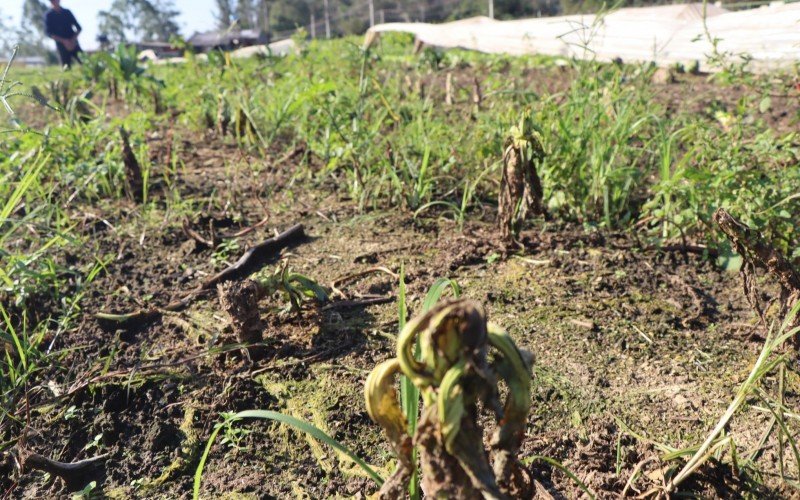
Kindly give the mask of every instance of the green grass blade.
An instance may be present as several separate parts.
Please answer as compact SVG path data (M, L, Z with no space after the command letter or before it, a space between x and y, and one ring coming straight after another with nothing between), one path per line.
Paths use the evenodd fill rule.
M767 409L770 411L790 445L793 454L795 458L795 462L798 467L800 467L800 451L799 451L795 440L786 425L783 416L783 408L780 408L776 411L772 404L768 399L772 399L760 388L755 391L756 396L760 399ZM781 446L781 453L782 451L782 443L779 438L779 446Z
M17 352L17 354L20 360L23 370L27 370L27 356L26 351L23 347L22 343L4 307L0 304L0 314L2 316Z
M246 410L237 413L227 418L225 423L250 418L270 420L289 425L328 445L347 456L363 469L380 487L383 483L383 478L362 459L341 443L310 423L282 413L266 410ZM193 498L199 500L199 495L203 470L211 448L219 432L225 426L221 424L216 427L209 438L196 470L194 479Z
M454 280L447 278L439 278L434 283L429 290L423 302L423 312L426 312L433 308L440 299L448 287L452 289L454 298L458 298L461 294L461 290L458 284Z
M14 190L6 201L0 212L0 220L6 221L10 215L25 194L33 185L38 178L39 174L47 162L48 158L46 157L40 159L38 163L27 171Z
M401 379L401 405L408 421L408 431L410 436L414 436L417 430L420 402L419 389L404 375ZM447 289L451 288L455 297L459 297L461 290L457 283L449 278L438 278L429 290L423 302L423 312L427 312L436 304ZM406 292L404 267L401 267L399 290L398 294L399 328L400 332L405 327L407 316ZM409 484L409 495L412 500L420 499L419 476L416 470ZM417 339L414 356L418 359L420 355L419 339ZM414 448L412 460L416 462L417 452Z
M401 376L400 391L401 406L408 421L408 431L410 436L414 436L417 427L419 408L419 391L415 385L407 377ZM398 332L402 332L405 327L407 320L407 297L405 281L405 270L403 264L400 271L398 298Z
M400 391L401 406L408 422L408 432L410 436L414 436L418 425L419 407L419 389L405 376L401 376ZM398 331L401 332L405 327L407 320L407 297L405 281L405 270L404 265L401 265L398 295ZM410 482L408 490L409 496L412 500L416 500L420 498L419 478L418 472L415 470ZM412 452L412 461L416 463L417 455L416 447Z
M588 496L592 499L596 499L596 494L570 470L558 461L549 457L538 455L532 455L521 460L525 465L529 465L536 461L542 461L560 470L565 474Z

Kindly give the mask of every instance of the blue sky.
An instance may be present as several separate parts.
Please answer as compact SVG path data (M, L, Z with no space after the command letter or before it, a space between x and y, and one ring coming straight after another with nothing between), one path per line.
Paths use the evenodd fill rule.
M195 31L203 31L213 29L215 24L214 17L214 0L174 0L175 6L181 13L178 21L183 35L188 37ZM108 9L113 0L62 0L62 6L71 10L83 28L83 32L80 37L81 45L86 49L91 49L97 46L95 39L98 33L97 22L97 12ZM0 10L4 16L11 16L14 23L18 23L22 10L23 0L1 0L0 5Z

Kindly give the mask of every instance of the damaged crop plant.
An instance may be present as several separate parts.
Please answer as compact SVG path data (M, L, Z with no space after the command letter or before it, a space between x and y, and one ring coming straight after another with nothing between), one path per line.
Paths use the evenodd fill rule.
M533 493L530 478L518 460L517 454L525 429L530 403L531 371L530 362L504 330L487 321L482 307L472 301L458 300L441 304L409 322L398 337L397 357L380 363L368 376L365 391L367 410L371 418L383 428L398 460L397 469L381 488L379 498L398 498L404 496L417 466L412 448L419 449L423 493L430 498L527 498ZM397 374L407 377L419 389L424 404L414 436L408 436L408 421L399 404L394 383ZM490 454L484 448L484 433L479 419L479 407L494 413L497 428L490 441ZM508 387L505 404L500 403L500 380ZM420 348L420 360L416 359L413 348L418 341ZM490 348L494 357L489 361Z
M7 67L0 83L0 196L0 491L14 497L255 497L506 498L720 497L794 497L800 476L798 347L800 343L800 144L796 130L800 112L797 70L756 75L728 63L703 76L669 68L665 84L650 64L611 63L535 56L514 57L426 47L405 36L384 34L365 47L360 39L311 40L298 36L292 53L246 58L188 53L176 64L144 64L130 47L91 57L70 72Z

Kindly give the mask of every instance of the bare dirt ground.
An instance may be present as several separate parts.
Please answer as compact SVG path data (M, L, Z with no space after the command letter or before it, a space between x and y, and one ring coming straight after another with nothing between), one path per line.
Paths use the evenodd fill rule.
M508 329L515 341L535 355L533 402L522 456L544 455L561 461L602 497L641 493L662 482L665 468L654 445L631 436L630 431L677 448L698 443L723 411L757 355L763 333L742 294L738 276L725 273L700 256L642 248L630 234L585 233L582 228L538 221L524 235L525 250L513 253L497 243L492 210L471 215L462 231L446 218L414 219L408 212L355 212L352 203L290 181L294 161L256 158L211 135L183 132L180 196L197 216L190 224L201 233L231 234L267 219L265 224L238 238L227 256L219 256L185 234L179 218L162 207L143 212L136 206L93 205L74 215L97 247L67 258L86 262L97 256L109 259L104 272L92 285L76 328L59 334L54 346L66 350L61 362L42 375L43 385L28 395L30 427L24 445L31 451L67 462L108 454L93 478L107 497L189 498L200 451L222 413L251 409L275 409L313 422L385 473L391 470L391 452L364 409L362 389L368 371L393 353L397 322L397 279L380 271L341 287L350 300L374 294L390 298L384 305L310 307L297 316L283 317L263 310L267 357L252 363L237 350L209 354L209 350L236 341L213 292L184 310L126 327L96 320L96 312L126 312L173 300L240 256L245 249L294 224L303 223L308 238L281 253L292 268L328 285L338 278L382 266L396 273L405 266L412 314L436 277L454 277L466 296L485 303L490 319ZM274 423L239 423L211 450L202 483L203 497L289 498L364 497L376 488L352 463L314 440ZM48 498L69 496L63 483L35 472L15 478L9 456L0 466L0 491L13 498ZM747 480L712 461L689 487L698 495L727 496L747 490ZM661 99L702 112L718 91L695 76L664 89ZM576 498L582 493L563 473L537 463L531 467L543 490L557 498ZM771 117L778 127L790 127L791 109ZM739 425L752 426L752 445L767 416ZM151 135L151 150L157 155L166 130ZM764 495L786 495L777 484ZM719 99L730 104L737 99L733 92ZM561 80L539 80L544 87ZM677 99L690 94L698 100Z

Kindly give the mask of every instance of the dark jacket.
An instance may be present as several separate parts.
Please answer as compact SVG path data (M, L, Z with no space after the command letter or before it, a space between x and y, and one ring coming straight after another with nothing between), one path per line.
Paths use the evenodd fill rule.
M58 11L51 9L45 14L45 29L47 37L57 36L65 38L71 38L81 31L81 27L70 10L62 8Z

